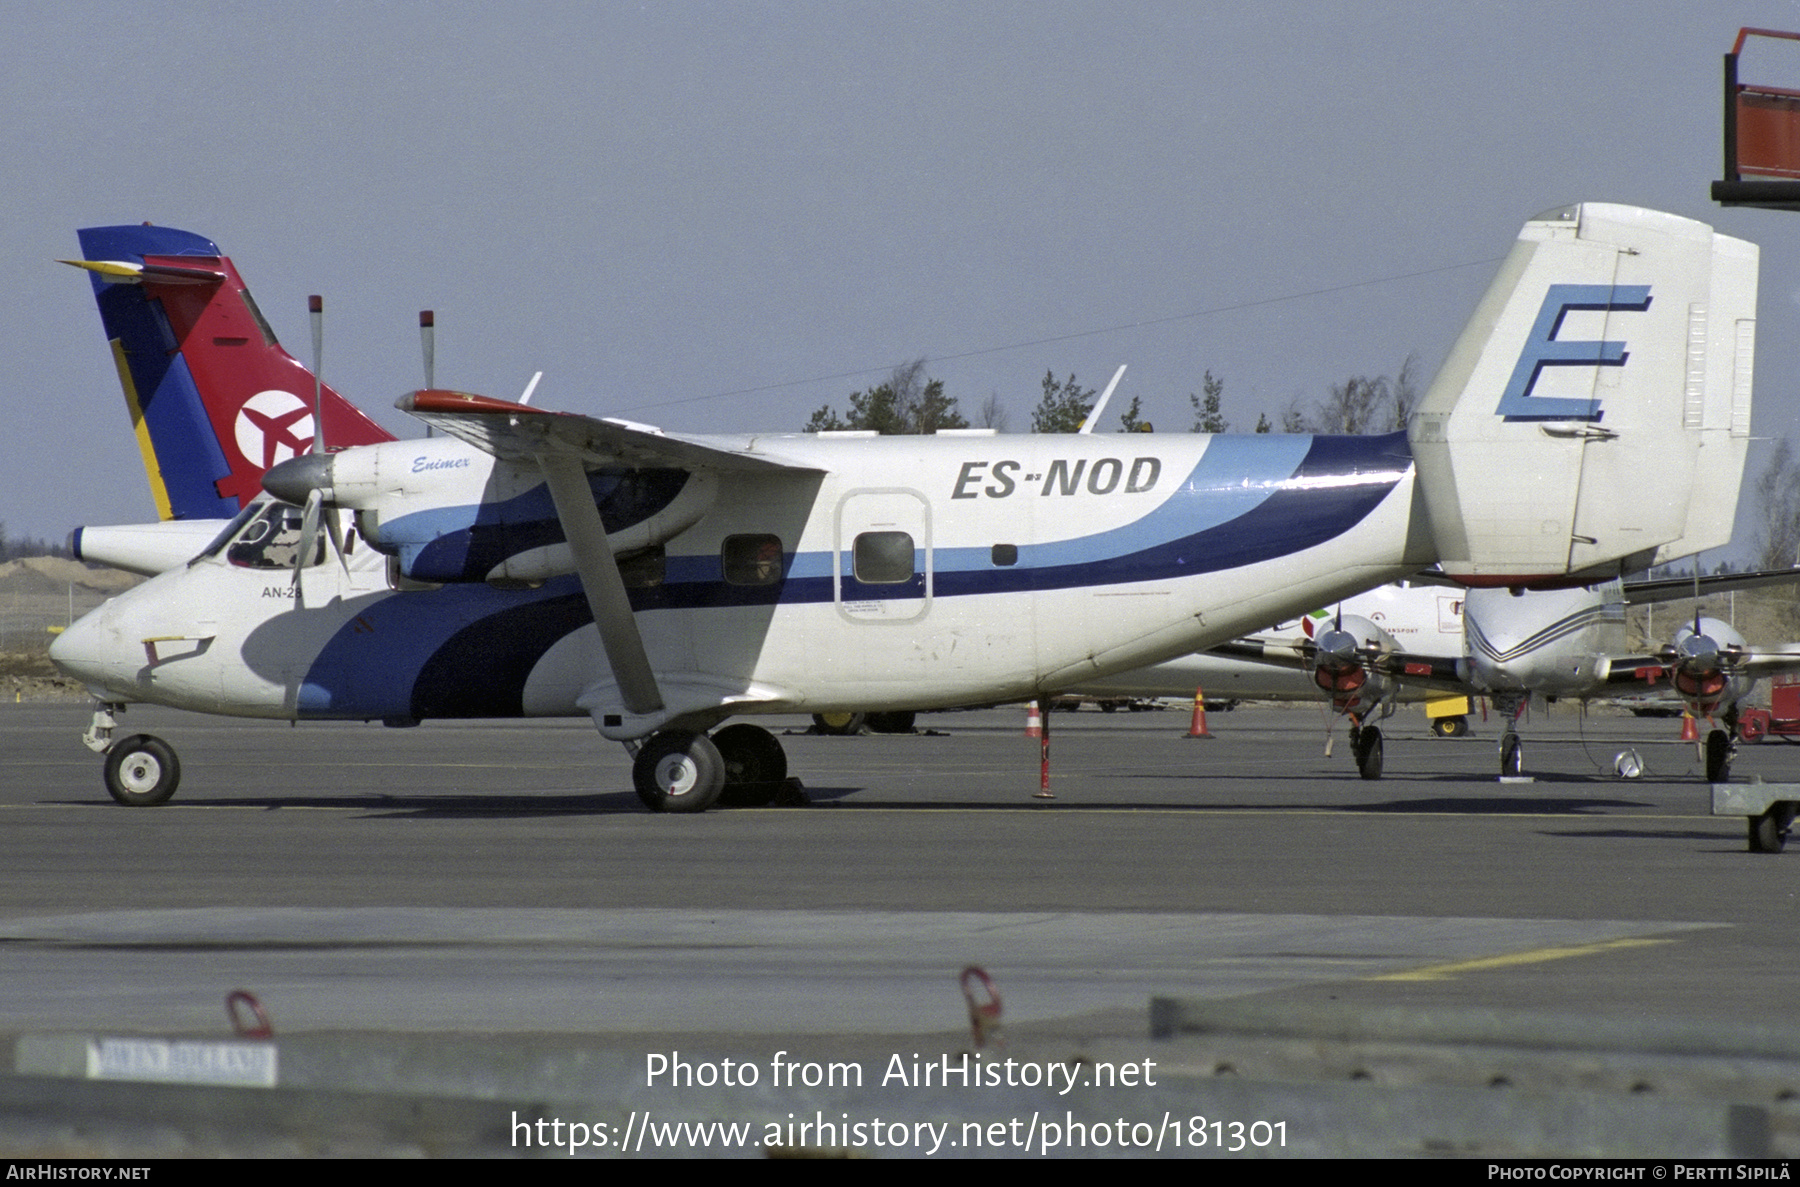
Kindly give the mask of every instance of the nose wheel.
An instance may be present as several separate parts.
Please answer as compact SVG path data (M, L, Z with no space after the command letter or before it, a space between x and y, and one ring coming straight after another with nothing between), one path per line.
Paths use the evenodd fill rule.
M1503 735L1499 748L1501 777L1516 777L1522 773L1522 745L1517 734L1509 731Z
M174 750L159 738L139 734L120 739L109 748L104 765L104 776L107 789L115 801L125 806L151 806L163 804L175 794L180 780L180 765Z

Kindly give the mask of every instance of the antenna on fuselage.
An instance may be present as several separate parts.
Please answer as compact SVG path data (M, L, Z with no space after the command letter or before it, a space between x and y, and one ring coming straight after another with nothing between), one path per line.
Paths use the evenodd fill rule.
M1127 369L1127 365L1121 365L1093 408L1076 432L1083 434L1090 434Z

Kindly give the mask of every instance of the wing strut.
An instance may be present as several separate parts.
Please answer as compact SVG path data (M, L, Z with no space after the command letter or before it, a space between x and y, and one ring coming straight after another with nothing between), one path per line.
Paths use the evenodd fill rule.
M625 708L635 715L649 715L662 711L664 704L599 513L580 458L567 455L542 455L538 457L565 535L575 557L577 569Z

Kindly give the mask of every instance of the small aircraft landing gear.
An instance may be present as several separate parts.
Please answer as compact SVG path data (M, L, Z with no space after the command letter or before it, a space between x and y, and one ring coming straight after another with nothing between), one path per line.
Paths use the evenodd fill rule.
M676 729L662 731L651 736L636 754L633 769L634 786L639 798L652 811L678 813L702 813L718 800L725 786L726 765L719 749L704 733Z
M843 736L861 733L867 721L867 715L861 713L841 712L812 714L813 727L817 733L829 736Z
M1720 783L1728 781L1734 750L1733 740L1725 730L1715 729L1708 733L1705 743L1705 762L1706 778L1709 783Z
M1750 852L1773 853L1782 853L1791 826L1796 814L1794 803L1778 803L1772 805L1759 815L1748 818L1748 847Z
M1358 728L1353 727L1350 736L1353 754L1361 777L1365 780L1377 780L1381 778L1383 765L1383 741L1381 733L1375 725Z
M151 806L163 804L175 794L180 780L180 765L174 750L157 737L142 734L129 736L114 743L107 752L104 768L106 786L114 801L127 806Z
M724 784L718 803L732 807L762 807L774 801L787 775L787 760L781 742L765 728L748 723L738 723L721 728L710 736L724 763Z
M1500 759L1500 771L1502 778L1521 776L1523 763L1521 742L1517 734L1509 730L1501 738L1499 747Z

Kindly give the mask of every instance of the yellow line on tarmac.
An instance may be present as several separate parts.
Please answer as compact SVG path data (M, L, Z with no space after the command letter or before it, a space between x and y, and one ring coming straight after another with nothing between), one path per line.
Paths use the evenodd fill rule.
M1377 981L1424 981L1447 980L1459 974L1511 967L1632 948L1672 943L1670 939L1633 939L1629 938L1584 945L1541 948L1527 951L1426 967L1407 971L1376 976L1367 979Z

